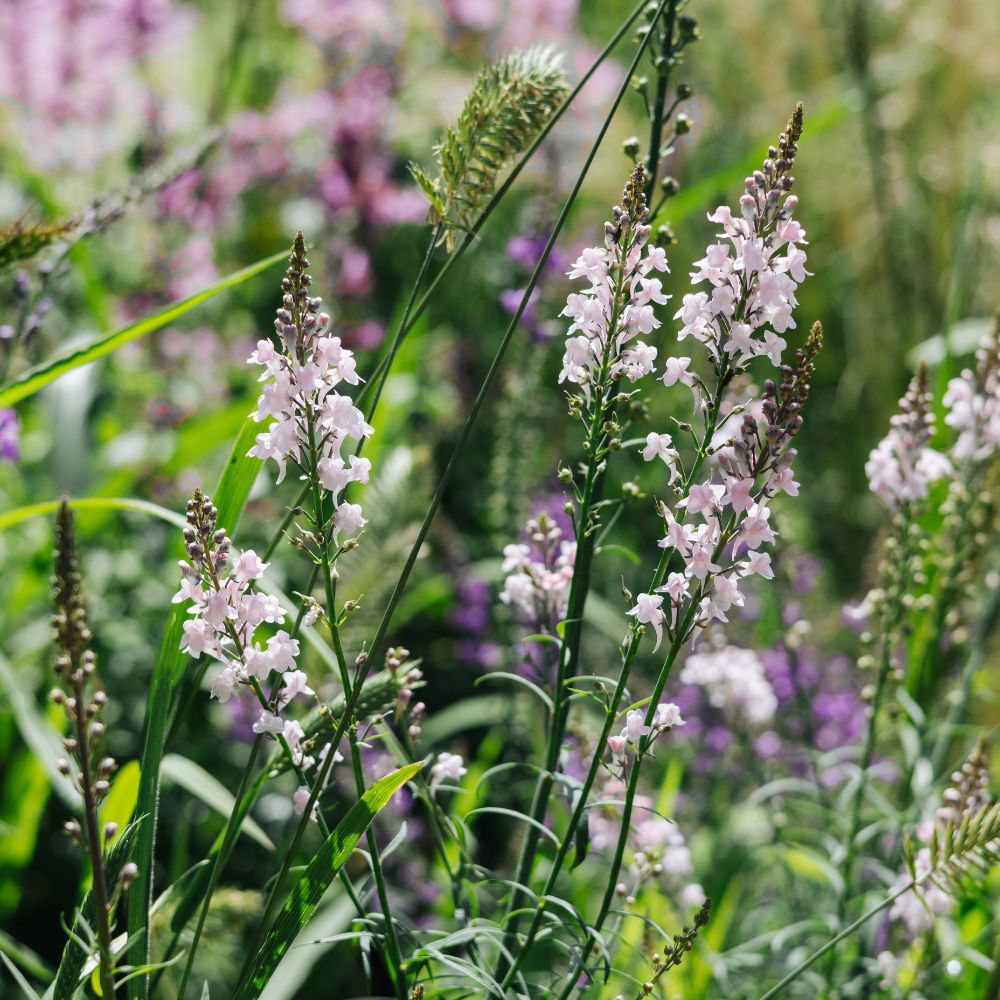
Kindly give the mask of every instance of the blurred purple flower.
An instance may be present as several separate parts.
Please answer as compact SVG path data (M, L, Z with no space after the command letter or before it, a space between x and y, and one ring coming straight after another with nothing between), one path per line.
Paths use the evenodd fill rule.
M16 462L20 455L20 426L16 411L10 408L0 409L0 460Z

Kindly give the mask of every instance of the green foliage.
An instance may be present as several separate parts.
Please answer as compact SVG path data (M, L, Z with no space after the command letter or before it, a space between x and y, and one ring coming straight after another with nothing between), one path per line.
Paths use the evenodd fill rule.
M381 810L387 805L393 794L420 771L422 764L418 762L401 768L372 785L344 817L311 860L304 873L290 892L265 941L249 965L248 971L234 995L234 1000L246 1000L258 996L300 930L310 918L335 877L351 855L358 841Z
M71 935L64 948L53 988L53 1000L72 1000L76 996L86 962L90 956L79 945L80 926L93 925L95 914L95 906L92 892L88 891L73 920ZM118 837L106 857L105 871L109 884L114 884L119 880L123 866L132 860L140 831L149 826L148 817L141 813Z
M959 896L966 892L969 880L980 881L991 872L1000 861L1000 802L995 802L974 811L964 813L958 822L951 821L943 828L935 828L929 844L931 867L929 878L935 881L941 879L948 883L954 895ZM911 874L915 876L915 863L912 843L906 839L906 858Z
M499 174L510 161L527 147L544 126L568 90L562 67L562 55L550 47L535 47L509 54L488 65L479 75L455 125L447 129L444 139L434 148L438 169L437 177L431 178L416 164L410 164L411 173L430 202L429 222L442 228L442 238L450 251L454 249L456 232L470 230L482 201L492 194Z
M30 396L62 376L112 353L121 347L165 327L222 292L243 283L287 256L282 252L259 261L228 276L199 292L141 319L128 324L105 336L97 338L80 348L61 354L27 371L17 379L0 389L0 406L9 406Z
M138 877L129 889L128 928L133 942L131 955L134 964L141 964L148 951L149 915L152 900L154 848L159 797L160 772L167 734L178 701L177 690L184 678L189 658L179 650L186 610L177 604L168 618L150 684L142 752L140 760L141 772L137 809L140 815L149 815L152 819L140 831L133 859L139 868ZM220 528L233 532L245 505L259 468L259 460L246 456L256 433L256 424L248 418L233 448L214 494ZM146 997L146 977L140 975L128 982L128 995L131 999Z

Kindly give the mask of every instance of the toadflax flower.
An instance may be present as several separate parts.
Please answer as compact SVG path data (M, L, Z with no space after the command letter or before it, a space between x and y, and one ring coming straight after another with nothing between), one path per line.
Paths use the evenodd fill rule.
M594 401L595 390L602 392L621 377L634 384L655 369L656 348L637 338L661 326L652 305L667 303L660 279L654 274L669 271L663 248L648 245L650 230L643 190L645 176L641 166L635 169L623 195L622 206L613 208L612 220L605 224L605 246L585 249L568 273L570 278L584 278L590 287L570 294L562 314L571 319L559 381L579 385L588 404Z
M332 537L356 535L367 523L358 504L343 502L340 495L350 482L368 483L372 463L357 455L344 455L347 440L360 441L374 433L361 411L336 388L342 384L356 386L360 382L353 353L342 346L339 338L329 333L330 316L319 311L323 300L308 293L311 283L302 232L295 237L286 277L282 281L283 299L274 323L281 350L270 340L259 341L248 362L265 368L259 380L265 383L254 416L258 422L270 421L267 430L259 435L248 454L263 460L273 459L279 468L278 484L284 479L289 461L317 480L323 492L331 494L333 506Z
M436 762L431 767L431 779L430 788L432 793L445 781L459 781L467 772L463 759L460 755L446 752L438 755Z
M934 422L926 366L920 365L899 405L901 411L891 418L889 432L871 453L865 467L870 487L890 509L894 510L903 504L926 499L931 483L951 474L952 466L947 457L927 445L934 433Z
M502 569L508 575L499 596L502 602L518 608L533 625L552 629L565 617L576 552L576 542L563 538L562 530L553 518L543 512L539 516L528 521L524 533L532 544L515 543L504 547Z
M682 569L669 574L666 582L655 589L665 603L654 607L647 593L630 613L654 626L659 646L661 627L694 633L714 621L726 622L728 609L744 605L739 582L751 575L772 576L769 556L760 549L776 540L769 503L778 493L798 494L791 466L796 451L790 446L802 423L801 413L822 337L817 324L790 366L781 362L787 343L780 335L795 327L796 286L806 277L805 231L793 217L797 205L791 173L803 124L800 104L759 171L746 179L738 215L723 205L708 217L723 229L691 274L693 285L709 285L711 290L688 293L675 317L683 323L677 339L691 338L705 345L716 376L717 394L713 396L690 370L691 357L669 358L662 381L668 387L680 383L691 388L705 415L707 440L712 446L695 465L685 489L672 502L659 506L666 532L658 545L680 557ZM780 380L765 380L762 398L724 405L723 391L754 358L765 358L780 371ZM660 456L670 469L670 483L676 478L676 458L670 452L670 438L651 432L642 455L648 461ZM697 475L706 459L710 463L701 482Z
M977 351L975 370L966 369L957 377L949 381L943 400L948 412L944 419L946 424L959 432L951 452L956 460L985 459L1000 446L1000 314Z
M274 682L273 700L261 710L252 731L286 739L296 758L301 761L301 725L293 720L283 720L280 713L296 695L313 695L304 673L295 667L300 644L286 631L280 628L263 643L256 640L257 628L263 624L282 624L286 617L276 598L255 591L254 586L268 567L253 550L233 551L227 533L217 526L217 510L207 496L197 490L187 506L188 527L184 533L188 561L181 561L182 582L173 602L190 601L190 619L184 623L181 648L197 659L206 653L223 665L210 681L211 694L221 702L229 701L241 685L251 686L268 681Z

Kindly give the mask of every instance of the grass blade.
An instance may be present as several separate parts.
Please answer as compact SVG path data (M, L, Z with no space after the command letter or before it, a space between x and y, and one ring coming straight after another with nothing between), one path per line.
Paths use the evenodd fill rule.
M305 872L290 892L263 944L253 959L246 976L237 989L233 1000L246 1000L258 996L293 941L312 915L332 882L377 814L389 801L394 793L418 773L423 763L415 763L399 769L372 785L344 817L310 862Z
M127 960L137 966L148 963L148 932L149 910L153 897L152 877L161 767L167 732L172 722L175 690L183 678L189 657L179 649L186 612L185 606L175 605L168 619L150 685L142 753L140 785L137 811L149 817L141 829L133 859L139 868L139 875L128 891L128 933L134 941ZM259 460L246 455L256 436L257 425L248 417L233 448L213 497L218 513L218 526L233 534L260 466ZM139 1000L147 995L148 977L141 974L127 984L129 1000Z
M219 813L227 820L235 804L235 797L225 786L194 761L177 754L168 754L163 759L161 765L161 776L170 780L198 799L214 811ZM251 838L267 850L273 852L275 845L259 825L249 817L242 822L242 830Z
M125 344L141 338L173 322L206 301L226 290L242 283L287 257L287 253L282 251L229 275L218 282L153 314L133 322L107 335L97 338L77 349L55 357L29 370L0 390L0 407L10 406L26 398L67 373L110 354Z

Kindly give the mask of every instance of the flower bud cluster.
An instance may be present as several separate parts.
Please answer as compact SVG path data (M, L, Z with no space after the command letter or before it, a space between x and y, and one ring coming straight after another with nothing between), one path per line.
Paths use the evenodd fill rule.
M51 694L52 701L62 706L71 725L70 734L62 742L69 756L56 762L58 769L66 778L71 776L85 801L99 805L110 789L110 781L117 767L115 759L100 753L106 726L99 718L108 701L103 690L95 689L96 661L94 653L87 647L92 637L83 601L81 577L72 516L68 503L62 502L56 523L55 571L53 585L55 611L51 619L57 653L53 669L65 687L55 688ZM74 819L65 824L66 832L82 846L87 847L87 830Z
M776 146L770 147L762 168L746 179L737 217L724 205L707 217L723 227L721 239L708 247L705 257L694 264L699 269L691 274L693 284L708 282L714 290L686 294L675 318L684 322L678 340L690 336L704 344L716 365L727 359L736 369L757 355L767 356L777 366L787 343L778 335L796 326L792 314L797 303L795 291L806 275L805 231L793 217L798 199L789 193L794 183L791 173L802 128L802 105L798 105Z
M240 686L269 681L274 673L281 675L268 708L263 709L253 727L254 732L284 737L293 753L301 755L302 727L296 720L282 720L280 713L297 695L312 695L305 673L295 667L300 644L286 630L279 629L263 644L254 640L259 626L283 624L286 617L276 597L258 592L253 585L261 579L267 567L253 550L234 551L224 530L218 527L218 512L209 498L198 489L187 505L188 526L183 534L189 561L181 561L182 581L180 590L174 595L173 602L190 601L190 619L184 623L181 648L198 660L204 652L221 663L223 668L211 680L211 694L221 702L228 702Z
M95 656L88 647L91 637L85 610L73 519L69 504L64 499L56 517L53 632L57 655L53 668L63 686L52 689L52 700L63 707L70 725L70 734L62 741L68 757L58 759L56 767L64 777L72 777L83 803L82 822L74 817L64 824L64 832L88 854L93 879L95 915L94 948L99 953L100 979L107 985L113 976L114 958L111 948L113 911L120 897L138 875L138 867L131 861L122 865L114 876L109 873L106 865L108 846L119 831L115 822L100 823L100 805L111 789L111 780L117 768L116 760L102 751L106 728L100 717L109 699L97 686Z
M355 536L366 524L360 505L340 501L341 493L350 482L368 483L371 462L354 454L345 459L342 453L345 440L361 441L374 431L348 397L335 391L342 382L355 387L360 382L353 353L342 346L339 338L329 333L330 316L319 311L323 300L309 294L311 283L302 232L297 233L287 273L282 283L283 298L274 323L280 350L272 340L260 340L248 361L265 369L259 380L265 383L254 417L259 423L272 418L267 431L258 435L254 446L247 454L262 459L275 459L279 469L278 483L284 479L287 461L292 461L306 475L315 476L323 492L330 492L334 506L332 536Z

